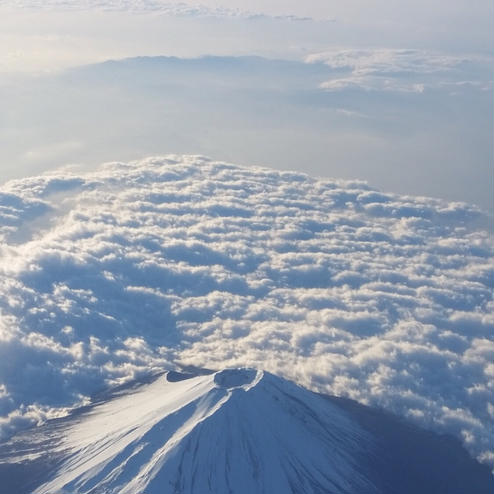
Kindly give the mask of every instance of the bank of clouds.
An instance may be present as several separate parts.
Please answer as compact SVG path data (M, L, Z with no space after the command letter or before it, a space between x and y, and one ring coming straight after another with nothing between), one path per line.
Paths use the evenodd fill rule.
M492 362L493 266L492 238L486 229L487 219L476 207L421 197L406 197L376 191L363 182L314 179L304 174L238 166L195 156L169 156L130 163L110 163L91 173L63 171L9 182L0 188L0 307L0 423L3 437L27 425L61 414L106 386L121 383L164 368L248 366L267 369L317 391L341 395L387 409L433 429L460 437L472 454L492 463L489 441L494 415L492 404L494 369Z

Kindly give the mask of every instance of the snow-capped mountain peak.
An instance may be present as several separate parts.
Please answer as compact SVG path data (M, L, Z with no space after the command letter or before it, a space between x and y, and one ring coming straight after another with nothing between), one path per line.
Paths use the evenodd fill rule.
M144 494L181 493L185 494L230 493L241 494L330 493L347 494L436 493L440 487L450 494L490 492L493 478L488 469L472 460L454 439L441 437L414 427L394 417L352 402L317 394L265 371L239 367L196 376L169 371L147 382L122 388L65 418L50 421L43 426L19 434L0 447L0 483L16 494Z
M96 406L88 413L68 424L65 431L66 437L56 449L65 458L49 480L35 490L36 494L101 492L127 494L173 492L193 493L222 492L308 492L326 489L331 485L339 492L355 492L365 487L365 493L376 491L358 471L358 455L372 445L372 438L346 417L344 412L321 397L268 373L251 369L228 369L208 375L179 380L176 375L165 375L135 391Z

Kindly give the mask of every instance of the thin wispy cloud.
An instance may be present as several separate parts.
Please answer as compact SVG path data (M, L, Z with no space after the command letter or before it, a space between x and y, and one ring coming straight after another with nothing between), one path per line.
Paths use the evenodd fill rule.
M80 0L73 1L61 0L6 0L3 6L34 10L54 11L92 11L115 12L146 13L157 13L165 15L180 17L215 18L234 18L249 20L269 19L287 21L315 21L312 17L298 15L289 13L272 15L258 11L252 11L239 8L229 8L221 5L215 7L193 2L173 2L158 0Z
M480 89L487 90L492 87L492 80L485 79L485 69L492 61L487 57L469 55L461 56L414 49L369 48L365 49L346 48L327 51L310 55L305 60L309 63L323 63L335 70L335 77L321 83L321 88L330 91L336 91L346 89L357 89L421 93L427 89L436 89L446 85L470 84ZM468 82L469 77L475 78Z

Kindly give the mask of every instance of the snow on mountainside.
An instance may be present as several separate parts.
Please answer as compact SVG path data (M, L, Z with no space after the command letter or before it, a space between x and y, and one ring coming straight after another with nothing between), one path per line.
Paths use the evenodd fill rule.
M494 479L487 468L472 461L457 443L428 435L402 424L393 431L400 441L401 451L354 411L268 373L251 369L227 369L210 375L182 376L172 372L158 378L153 382L132 388L69 417L19 435L0 449L0 481L17 493L52 494L60 493L81 494L160 494L164 492L188 494L226 493L251 494L367 493L420 492L424 494L441 492L478 494L491 491ZM393 419L384 417L385 429L393 430ZM418 435L421 452L410 447ZM22 477L15 471L23 464Z
M69 169L6 183L0 187L0 435L5 439L24 427L63 415L101 389L159 371L190 366L214 369L241 367L263 368L316 391L338 395L385 408L436 431L452 433L462 440L472 455L492 464L491 435L493 421L493 245L485 215L475 207L420 197L406 197L377 191L362 182L315 179L300 173L237 166L197 156L170 156L129 163L111 163L89 173Z

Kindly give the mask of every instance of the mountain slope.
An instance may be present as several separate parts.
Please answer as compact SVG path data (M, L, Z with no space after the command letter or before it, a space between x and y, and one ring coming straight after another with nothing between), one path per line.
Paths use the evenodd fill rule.
M268 373L251 369L230 369L207 375L189 376L170 373L144 385L124 390L69 417L49 422L46 426L18 435L0 448L0 481L10 481L13 492L89 494L156 494L166 492L205 494L210 493L363 493L413 492L408 487L427 492L470 493L487 493L494 483L488 469L471 460L455 441L418 430L393 418L351 403L318 395ZM419 460L438 453L429 472Z

